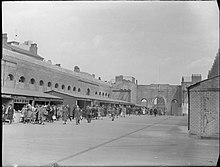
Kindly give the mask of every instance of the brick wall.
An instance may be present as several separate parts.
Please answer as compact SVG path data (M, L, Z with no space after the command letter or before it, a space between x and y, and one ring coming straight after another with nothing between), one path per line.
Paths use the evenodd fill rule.
M219 135L219 82L219 76L212 78L203 81L190 87L189 88L189 130L190 134L195 134L199 136L209 137L215 135Z

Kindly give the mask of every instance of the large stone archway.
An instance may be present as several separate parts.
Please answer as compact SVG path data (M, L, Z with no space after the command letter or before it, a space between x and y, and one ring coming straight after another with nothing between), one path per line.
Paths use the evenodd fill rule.
M157 109L158 108L164 113L167 115L181 115L181 91L182 91L181 87L177 85L159 84L152 84L150 85L138 85L137 94L137 103L140 104L141 104L141 100L144 99L148 100L148 108L151 108L156 107L156 105L154 103L155 100L158 96L159 100L159 104L157 104ZM175 99L176 99L177 104L175 104L176 106L174 107L174 104L172 107L172 100ZM176 107L177 106L178 109L175 109Z
M155 96L153 99L153 107L151 108L156 108L158 110L158 114L163 115L165 115L167 107L166 104L167 106L167 99L166 101L165 97L161 96Z

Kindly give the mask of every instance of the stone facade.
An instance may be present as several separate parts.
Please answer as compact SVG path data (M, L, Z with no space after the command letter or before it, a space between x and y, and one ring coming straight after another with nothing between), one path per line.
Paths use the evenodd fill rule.
M44 92L53 89L62 91L82 94L86 94L88 93L94 95L101 96L104 98L110 97L111 90L110 88L110 84L103 82L99 80L95 81L92 77L89 80L88 76L83 77L81 74L73 71L67 70L55 65L53 65L43 61L35 60L31 57L27 57L24 55L7 50L3 48L2 67L2 79L1 81L3 86L18 89L25 89Z
M147 102L147 106L152 109L155 105L155 99L158 98L163 99L159 107L165 113L169 115L182 115L181 104L182 100L181 99L181 86L176 85L162 84L153 84L149 85L138 85L137 91L137 103L140 104L141 104L141 102L144 98Z
M55 90L69 93L73 94L86 95L90 95L102 98L107 99L111 98L111 84L108 83L96 78L92 75L84 72L65 69L61 67L61 65L54 64L50 61L45 61L41 56L37 55L37 48L35 51L32 47L36 47L36 44L30 44L30 51L14 46L10 45L16 42L7 42L7 36L3 33L3 52L1 62L1 88L9 88L14 89L34 91L41 92L46 92L51 90Z
M137 84L135 82L135 78L130 76L129 79L125 79L129 77L126 77L121 75L115 77L115 82L116 83L112 84L112 98L128 101L134 104L138 103L137 102Z
M159 84L143 85L138 85L137 82L134 77L130 77L130 79L125 79L129 77L119 75L121 76L116 76L115 81L114 85L113 83L112 96L113 98L122 99L127 101L128 100L132 103L142 105L142 100L146 101L144 105L149 108L153 108L155 107L162 111L162 112L167 114L170 115L182 115L182 110L181 106L182 102L182 95L181 97L182 90L180 85ZM162 99L163 102L156 104L158 105L154 104L156 98L161 99Z

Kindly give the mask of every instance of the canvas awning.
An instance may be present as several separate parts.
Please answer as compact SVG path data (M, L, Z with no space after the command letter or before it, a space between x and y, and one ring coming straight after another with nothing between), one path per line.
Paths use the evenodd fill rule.
M44 93L50 93L54 92L65 95L76 98L80 100L96 100L104 103L123 104L128 105L132 105L134 104L127 101L120 100L108 98L104 98L88 95L83 95L75 93L74 94L72 93L64 92L56 90L50 90L52 91L48 91Z
M59 100L59 101L63 99L60 97L59 97L45 93L36 91L26 90L19 89L5 88L1 88L2 93L1 94L3 98L6 95L22 96L32 97L41 98L42 98L54 100Z

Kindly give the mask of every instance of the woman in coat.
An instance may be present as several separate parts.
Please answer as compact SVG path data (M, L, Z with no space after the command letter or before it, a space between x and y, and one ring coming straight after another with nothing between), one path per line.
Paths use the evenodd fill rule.
M66 106L62 106L61 112L62 110L62 116L63 124L66 124L68 115L68 110Z
M41 105L43 106L39 107L38 115L38 119L40 124L44 125L44 123L46 119L45 113L48 112L46 110L46 106Z
M80 121L81 111L78 105L77 104L75 111L76 125L80 124Z
M7 109L7 113L10 125L12 123L14 114L14 107L13 109L12 105L11 103Z

